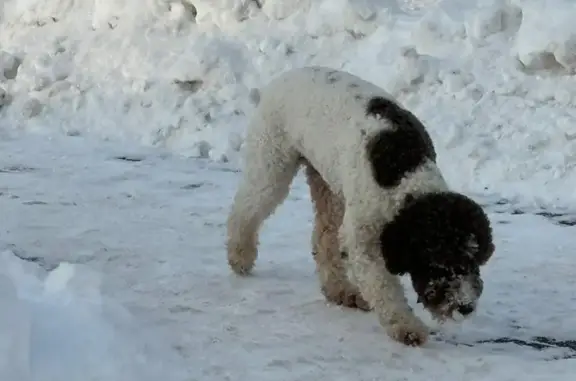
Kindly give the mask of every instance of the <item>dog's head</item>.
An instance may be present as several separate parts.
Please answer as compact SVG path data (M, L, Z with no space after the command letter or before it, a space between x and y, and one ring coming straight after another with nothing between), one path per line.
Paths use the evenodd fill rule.
M438 320L454 319L458 320L473 313L483 289L483 282L480 273L480 267L488 261L494 252L490 222L480 206L466 196L451 192L442 192L416 196L408 195L403 206L393 221L384 227L380 237L382 253L390 272L397 275L409 274L420 303Z

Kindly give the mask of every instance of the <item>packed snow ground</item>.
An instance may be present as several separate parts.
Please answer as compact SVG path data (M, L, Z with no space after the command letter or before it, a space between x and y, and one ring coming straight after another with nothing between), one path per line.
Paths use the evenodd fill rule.
M436 339L422 349L407 348L388 339L374 315L327 305L320 293L308 244L311 228L311 206L303 178L299 176L287 201L265 227L257 270L252 278L238 278L230 273L224 255L224 220L239 175L229 165L179 157L148 149L91 142L79 137L42 138L28 137L0 141L1 177L2 244L1 357L4 361L0 379L20 381L106 380L110 381L167 380L431 380L573 380L576 361L562 358L576 355L576 349L552 348L541 350L513 343L476 343L483 340L506 338L530 341L536 335L563 341L576 339L575 244L572 230L540 215L502 213L507 207L485 199L495 230L498 252L485 270L485 291L478 315L461 326L447 325ZM17 299L5 285L11 282L18 291ZM46 282L38 273L52 270ZM428 314L417 308L418 313L429 321ZM414 293L408 293L414 306ZM12 343L4 345L7 336Z
M289 0L143 0L5 0L0 7L0 294L0 380L29 381L95 380L120 381L169 379L174 380L408 380L451 379L482 380L569 380L576 372L576 358L575 248L572 230L576 222L576 48L575 2L568 0L411 0ZM494 223L497 253L485 270L486 289L478 315L462 326L447 326L425 349L404 348L386 338L373 315L326 305L320 295L310 254L311 207L303 180L299 177L287 202L269 222L262 235L261 257L255 277L243 280L231 275L224 260L224 219L236 185L243 131L252 109L247 93L286 69L315 63L348 70L389 89L427 124L438 149L440 165L450 184L484 202ZM539 335L559 342L543 350L534 349Z

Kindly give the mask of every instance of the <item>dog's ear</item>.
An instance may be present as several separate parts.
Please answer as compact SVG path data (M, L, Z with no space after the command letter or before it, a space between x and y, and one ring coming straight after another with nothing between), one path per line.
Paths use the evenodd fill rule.
M475 260L478 265L482 266L486 264L493 254L495 249L494 243L490 241L483 244L484 245L479 245L476 235L472 235L469 240L467 245Z
M479 266L481 266L485 265L492 256L495 250L495 247L493 243L491 243L493 242L489 243L486 249L487 250L477 252L475 258Z
M384 226L380 236L380 244L381 254L386 262L386 267L391 274L396 275L403 275L411 272L413 268L418 262L415 257L415 252L426 251L422 246L425 242L423 240L415 239L413 232L414 217L412 214L400 213L396 218ZM412 202L414 198L411 194L406 197L408 203Z

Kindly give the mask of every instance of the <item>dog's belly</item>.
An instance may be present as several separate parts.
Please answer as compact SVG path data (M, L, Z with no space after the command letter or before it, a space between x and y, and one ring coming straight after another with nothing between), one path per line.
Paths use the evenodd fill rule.
M311 165L321 176L335 194L342 195L343 187L342 188L341 167L341 158L335 153L326 157L330 157L335 159L330 161L323 157L319 157L315 153L308 150L302 149L300 152L306 161L306 165Z

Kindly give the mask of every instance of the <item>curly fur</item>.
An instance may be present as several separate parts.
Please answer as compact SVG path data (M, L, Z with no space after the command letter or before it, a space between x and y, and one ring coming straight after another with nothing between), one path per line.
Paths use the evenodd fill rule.
M385 188L396 187L407 174L414 171L428 160L436 161L436 154L431 139L421 122L410 112L382 97L374 97L369 100L366 109L367 116L377 117L389 121L396 128L380 131L367 143L368 158L371 164L374 179L380 186Z
M413 286L419 296L419 300L436 318L443 320L447 317L452 317L455 312L465 316L473 312L483 289L479 267L487 262L494 250L491 231L487 217L481 207L466 196L452 192L438 192L415 197L407 195L405 204L399 212L396 218L386 225L380 235L381 250L385 258L390 272L397 275L410 274Z
M229 265L237 274L248 274L254 266L257 256L258 232L262 224L286 198L292 181L304 159L319 174L333 195L323 201L321 188L311 189L312 194L319 193L315 202L317 230L321 224L338 226L337 243L328 242L329 253L320 255L318 240L335 241L333 230L324 236L318 230L313 234L319 266L335 267L335 253L341 251L347 253L344 267L350 287L343 287L350 293L357 289L370 308L374 309L381 324L392 338L409 345L420 345L427 341L428 329L408 305L399 277L394 272L397 253L403 252L403 243L383 243L381 239L393 222L411 207L406 200L420 200L434 194L442 195L439 200L447 200L450 191L437 166L432 143L420 122L382 89L351 74L320 67L309 67L289 71L275 79L258 94L259 104L247 131L244 150L245 169L228 218L227 252ZM473 240L480 235L475 229L489 227L488 219L465 213L464 220L478 218L478 225L470 226L468 250L460 256L465 259L480 246ZM343 209L341 224L337 215L323 224L317 210L330 210L339 202ZM446 297L452 297L457 287L468 287L469 283L447 278L449 291ZM435 216L424 208L414 214L418 219L431 220ZM438 256L429 257L421 253L410 257L428 263L438 260ZM406 228L416 235L423 233L411 227L409 219L397 228L399 232ZM414 279L425 275L408 271ZM343 272L338 268L334 273L339 275ZM425 290L418 295L425 299ZM468 199L464 204L474 203Z

